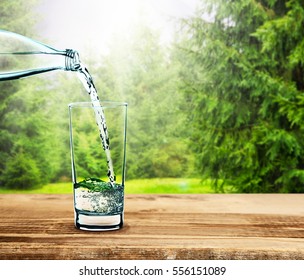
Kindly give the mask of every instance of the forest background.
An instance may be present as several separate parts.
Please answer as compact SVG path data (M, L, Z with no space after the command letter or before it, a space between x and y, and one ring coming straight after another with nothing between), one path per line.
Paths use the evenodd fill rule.
M213 192L243 192L247 193L290 192L299 193L304 191L303 123L304 109L304 13L303 2L299 0L241 0L237 1L217 0L200 0L195 12L186 18L176 20L174 39L168 44L162 44L159 31L145 24L145 10L141 10L143 17L125 37L113 36L108 52L100 54L93 50L98 46L92 46L85 56L85 62L93 77L101 99L106 100L124 101L128 103L128 130L126 179L136 180L143 185L148 178L157 187L156 180L161 179L178 183L174 190L188 192L187 183L194 179L200 182L195 192L206 192L205 185L211 186ZM71 172L69 142L68 103L89 100L74 72L57 72L15 81L0 82L0 186L1 190L31 189L36 190L50 183L71 182ZM0 5L0 28L18 33L51 45L47 38L37 34L39 16L36 8L40 0L1 0ZM84 162L94 162L94 154L86 153L84 144ZM163 192L161 185L153 192Z

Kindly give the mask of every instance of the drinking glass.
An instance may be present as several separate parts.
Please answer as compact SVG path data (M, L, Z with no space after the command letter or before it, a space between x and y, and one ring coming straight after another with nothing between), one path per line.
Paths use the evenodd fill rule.
M70 134L70 142L72 173L74 204L74 216L75 226L80 229L95 231L115 230L123 227L124 211L124 198L126 153L127 103L107 101L102 101L93 104L90 102L78 102L69 104ZM99 112L102 112L104 122L101 127L106 128L104 132L109 136L105 143L100 131L100 126L97 125ZM109 174L110 166L113 171L109 178ZM109 145L109 149L105 149L105 145Z

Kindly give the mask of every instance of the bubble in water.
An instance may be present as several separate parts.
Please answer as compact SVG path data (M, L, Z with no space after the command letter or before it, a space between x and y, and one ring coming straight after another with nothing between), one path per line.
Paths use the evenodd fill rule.
M96 179L88 179L81 182L75 184L74 189L75 194L76 209L82 211L86 211L98 213L108 215L113 215L121 213L123 209L124 189L122 185L116 184L114 186L110 183L104 182L100 180L96 181Z

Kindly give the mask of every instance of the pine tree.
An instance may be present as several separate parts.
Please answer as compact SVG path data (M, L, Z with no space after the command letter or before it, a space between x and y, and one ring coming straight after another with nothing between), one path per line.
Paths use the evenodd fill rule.
M189 107L192 113L189 118L189 125L193 126L192 133L193 146L197 157L199 169L205 178L213 178L216 189L224 192L225 186L234 186L236 191L243 192L303 192L304 174L303 145L303 95L304 11L302 1L293 0L289 1L273 0L256 1L246 0L235 1L211 0L205 1L195 17L185 23L185 38L180 46L185 68L181 76L184 82L184 91L189 102Z
M144 23L135 28L128 38L116 38L111 49L111 53L104 59L103 68L96 80L102 99L122 100L128 103L127 170L127 178L175 177L186 176L191 168L192 154L188 152L187 138L184 132L184 113L180 107L182 96L178 94L178 66L170 55L170 49L160 43L159 34Z
M54 134L54 128L56 128L54 112L50 107L51 102L47 101L52 93L48 88L48 83L40 77L32 77L24 80L4 81L0 81L0 130L0 186L11 188L28 188L35 187L48 182L53 179L59 167L59 160L54 148L56 144L58 134ZM5 1L0 1L0 25L2 29L21 34L30 37L34 37L35 29L35 18L32 11L37 1Z

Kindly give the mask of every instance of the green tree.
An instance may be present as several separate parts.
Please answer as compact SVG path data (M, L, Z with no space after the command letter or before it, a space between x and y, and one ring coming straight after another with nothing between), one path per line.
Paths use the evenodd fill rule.
M179 45L180 57L185 66L181 76L184 91L189 102L189 109L192 113L189 117L189 126L193 126L192 133L193 148L197 156L197 164L204 177L214 179L214 186L223 192L225 185L233 185L238 192L303 192L304 175L303 144L303 93L304 13L302 1L293 0L289 1L273 0L254 1L248 0L233 1L215 0L206 0L198 11L196 16L185 22L184 36Z
M0 169L0 186L8 186L8 182L16 176L20 176L21 172L24 176L28 171L28 178L33 178L37 172L36 162L32 161L26 164L25 155L23 151L16 152L14 147L16 142L15 143L16 126L9 124L13 117L8 118L9 115L13 107L12 103L13 97L20 87L20 81L14 82L9 81L0 83L0 99L1 103L0 110ZM28 1L26 2L19 0L13 2L4 0L0 2L0 28L6 30L19 33L30 36L32 31L25 22L33 22L32 15L29 11L33 4L33 1ZM16 187L20 186L24 187L24 185L19 182Z
M122 100L128 102L127 171L127 178L178 177L188 175L191 164L192 154L188 152L187 138L184 134L184 113L180 107L183 97L178 91L178 66L170 55L170 49L160 43L158 32L142 24L126 39L117 38L109 55L105 60L103 71L99 71L102 76L97 76L97 86L101 88L100 99ZM101 85L98 81L106 81Z
M4 181L3 185L8 188L17 189L27 189L31 186L35 186L41 184L40 176L41 176L39 168L37 166L37 162L30 157L29 155L25 155L21 150L18 153L8 158L5 169L0 178Z
M27 79L10 81L0 82L0 130L0 184L2 187L17 188L28 188L35 187L48 182L56 177L59 171L61 164L60 155L61 139L60 135L62 134L57 125L59 117L56 111L59 105L53 101L54 94L52 80L44 77L31 77ZM34 8L37 1L1 1L0 6L0 28L18 33L26 36L35 38L35 23Z

